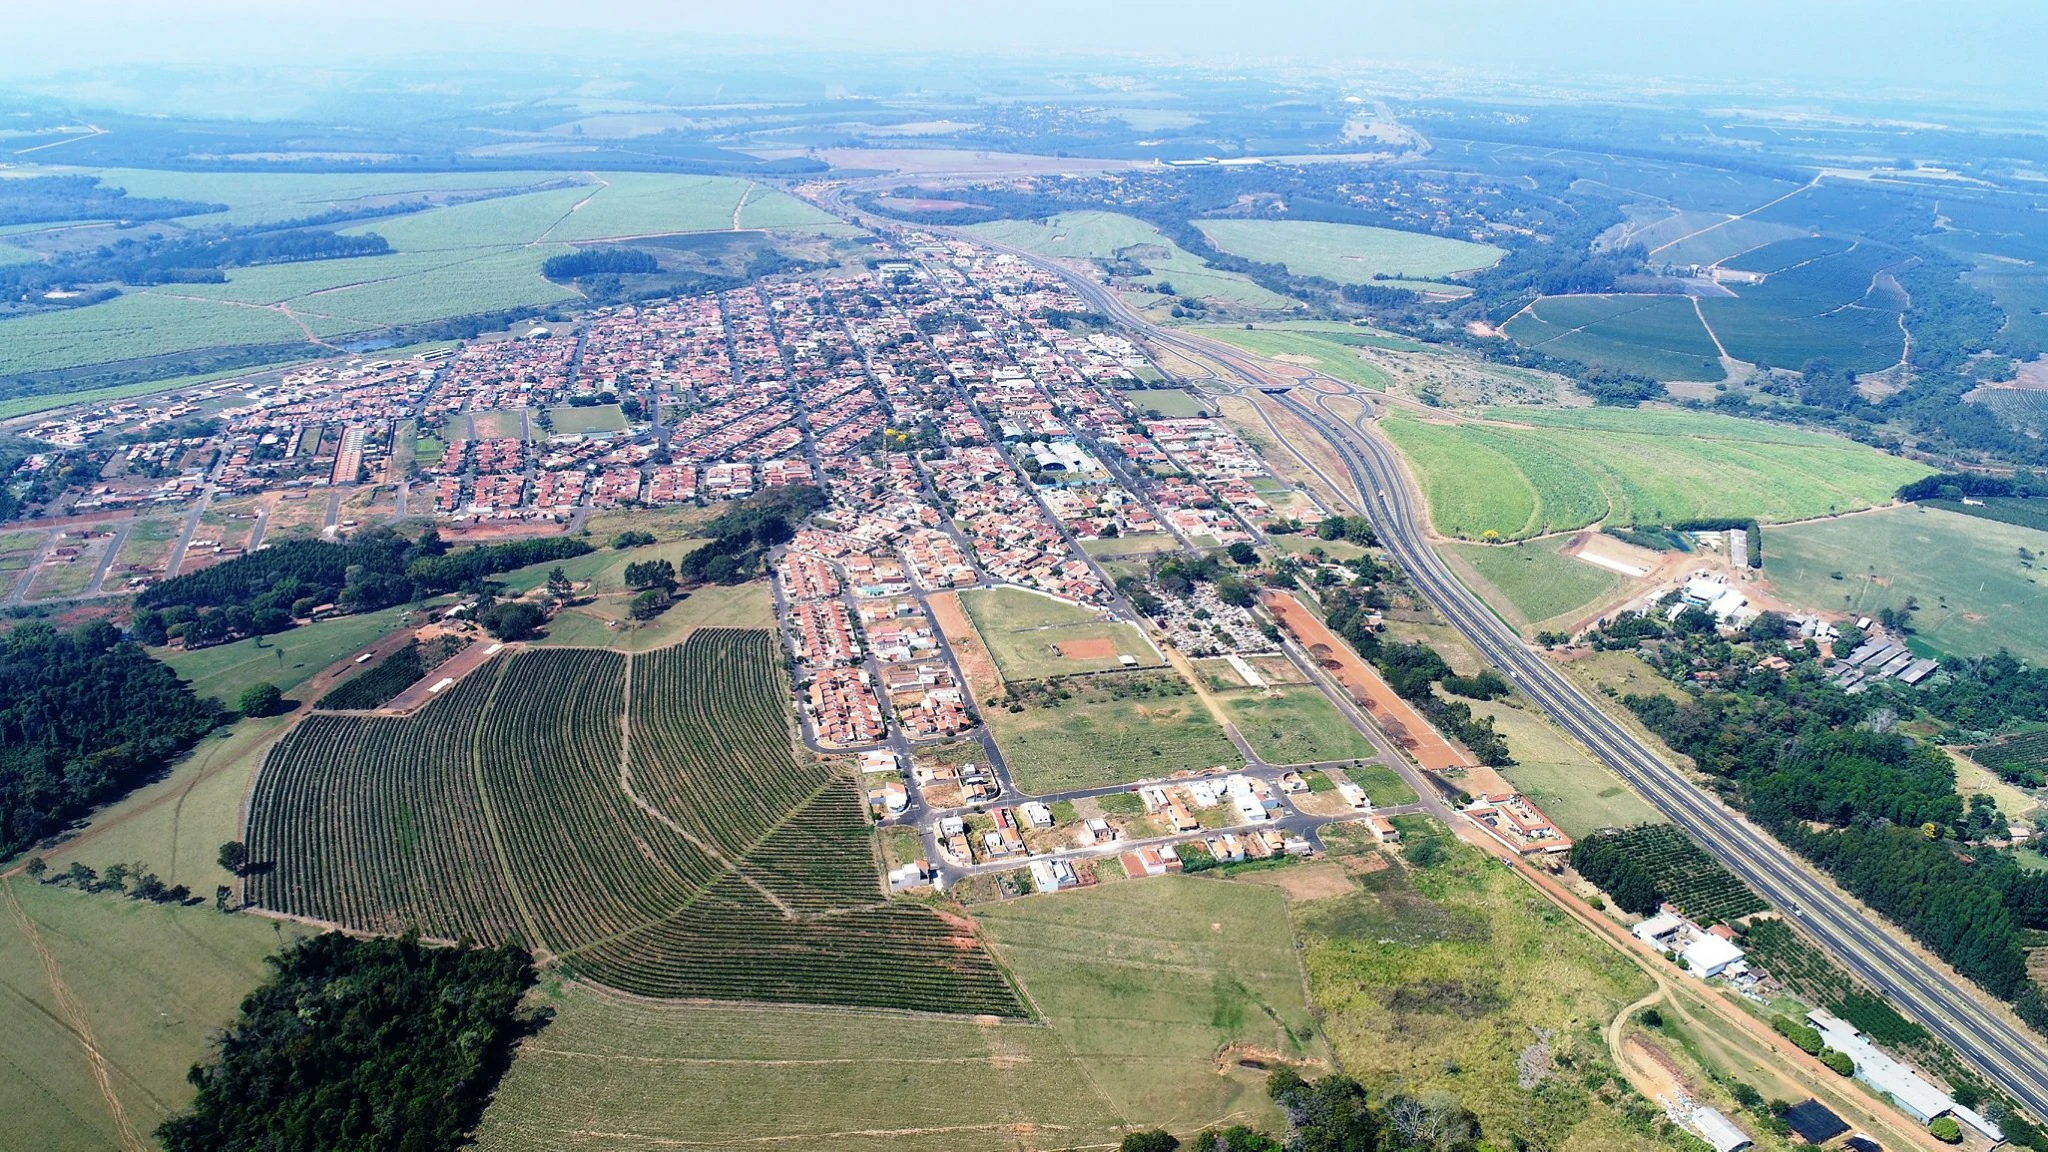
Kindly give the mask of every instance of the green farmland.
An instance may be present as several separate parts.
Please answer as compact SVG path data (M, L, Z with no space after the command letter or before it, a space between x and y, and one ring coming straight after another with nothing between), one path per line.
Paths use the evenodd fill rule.
M1345 719L1317 687L1299 683L1267 689L1238 688L1213 693L1232 723L1263 759L1270 763L1291 764L1368 758L1376 754L1372 744Z
M991 242L1057 258L1109 260L1125 255L1149 268L1152 274L1138 278L1138 282L1154 287L1169 281L1178 294L1213 299L1256 309L1293 309L1296 302L1262 287L1242 275L1214 269L1145 222L1116 212L1082 211L1056 215L1041 221L1005 220L970 226L965 230Z
M1770 529L1765 534L1766 568L1774 593L1796 607L1871 615L1885 607L1904 608L1909 597L1919 604L1911 616L1914 639L1931 648L1960 656L1987 655L2002 647L2031 662L2048 661L2048 589L2040 562L2023 560L2022 549L2038 557L2048 552L2048 532L1917 506L1905 506L1852 517Z
M175 223L198 227L275 222L352 206L367 198L496 192L500 195L349 225L341 232L384 236L395 250L388 255L231 269L223 284L174 284L132 289L105 304L8 320L9 339L0 345L0 374L53 370L237 346L306 344L308 331L323 339L482 313L536 309L576 297L572 290L544 279L541 263L579 243L666 233L728 230L739 227L812 230L841 228L827 213L740 178L633 173L587 173L564 187L559 173L373 175L182 173L111 170L92 173L139 196L181 196L227 204L230 211L186 217Z
M1311 368L1324 375L1375 391L1384 391L1389 380L1382 370L1361 358L1352 348L1354 333L1311 330L1214 326L1194 326L1189 332L1234 346L1256 355ZM1361 341L1381 339L1357 332L1356 339Z
M1657 524L1698 517L1753 517L1769 522L1811 518L1885 503L1898 486L1929 473L1926 467L1838 438L1712 414L1660 410L1515 408L1489 410L1490 423L1428 423L1406 416L1389 416L1381 424L1419 477L1436 530L1450 537L1513 539L1582 527L1596 522Z
M1445 548L1472 568L1487 587L1481 593L1498 608L1504 600L1519 626L1525 628L1581 610L1618 592L1626 582L1622 574L1561 554L1566 539L1552 538L1501 545L1453 544Z
M1617 371L1631 372L1663 380L1716 381L1725 378L1718 351L1688 297L1624 295L1608 296L1544 296L1507 323L1506 332L1518 342L1554 355Z
M1217 248L1254 261L1283 264L1296 275L1317 276L1344 284L1368 284L1383 280L1432 279L1493 266L1504 253L1493 246L1426 234L1359 225L1303 221L1242 220L1201 220L1196 224Z

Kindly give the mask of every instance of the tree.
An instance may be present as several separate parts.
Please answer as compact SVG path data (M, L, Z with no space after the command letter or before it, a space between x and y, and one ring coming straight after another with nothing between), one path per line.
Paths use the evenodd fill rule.
M560 566L556 566L548 573L546 586L548 595L557 600L568 600L573 593L573 585Z
M238 698L238 710L246 717L261 717L271 715L280 709L283 699L281 690L273 684L265 682L252 685L244 690Z
M677 584L677 574L673 563L666 559L656 559L648 561L631 563L624 568L624 580L629 588L638 589L663 588L668 590Z
M1257 563L1259 558L1256 549L1248 543L1240 541L1230 544L1226 552L1232 561L1241 566L1249 566Z
M1818 1055L1821 1062L1839 1075L1852 1076L1856 1070L1855 1062L1848 1054L1834 1049L1825 1049Z
M245 843L238 841L229 841L219 846L217 860L221 868L237 876L241 876L249 863L249 853Z
M665 588L653 587L638 593L629 604L629 614L636 620L649 620L667 610L673 604L673 597Z
M1929 1126L1930 1134L1945 1143L1956 1144L1961 1142L1962 1134L1960 1126L1955 1118L1944 1115L1935 1119Z
M47 864L41 856L34 856L26 863L26 874L33 880L40 881L47 871Z
M1121 1142L1119 1152L1175 1152L1180 1146L1179 1140L1170 1133L1160 1128L1146 1131L1131 1133L1124 1136Z
M480 623L498 640L512 641L527 639L537 634L546 617L541 607L525 601L505 601L493 605L479 615Z
M223 912L229 912L232 896L232 889L224 884L216 887L214 903L217 910Z

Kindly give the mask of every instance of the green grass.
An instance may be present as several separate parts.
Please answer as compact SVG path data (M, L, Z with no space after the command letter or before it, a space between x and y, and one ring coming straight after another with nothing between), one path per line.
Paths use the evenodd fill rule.
M1289 685L1268 690L1242 689L1219 692L1214 695L1237 729L1266 762L1284 764L1368 758L1376 754L1372 744L1343 717L1318 688L1311 685Z
M1623 295L1619 296L1559 296L1540 299L1506 325L1507 333L1521 343L1555 355L1622 372L1632 372L1662 380L1719 381L1725 377L1717 349L1688 297Z
M1516 1145L1644 1150L1664 1147L1650 1132L1629 1126L1619 1107L1623 1097L1606 1084L1612 1067L1598 1031L1624 1005L1651 989L1650 981L1616 950L1573 923L1508 870L1474 849L1450 842L1440 825L1426 818L1397 818L1410 852L1423 836L1442 837L1447 859L1428 869L1393 868L1363 876L1359 893L1300 903L1294 909L1313 1001L1345 1071L1363 1080L1370 1094L1449 1092L1477 1114L1489 1141ZM1555 1070L1541 1087L1518 1087L1518 1063L1525 1049L1546 1041Z
M1375 391L1384 391L1389 381L1385 373L1362 359L1334 333L1221 326L1195 326L1190 331L1234 346L1257 355L1277 359L1311 368L1325 375Z
M1473 703L1475 715L1491 717L1506 739L1517 764L1500 770L1515 787L1533 800L1566 835L1575 839L1601 828L1662 822L1664 818L1627 787L1609 770L1589 757L1535 712L1498 703Z
M1496 607L1506 607L1526 627L1572 613L1610 596L1627 583L1623 575L1562 554L1565 540L1553 538L1505 545L1450 544L1443 547L1467 562L1490 588L1480 589Z
M1202 220L1195 223L1218 248L1255 261L1284 264L1296 275L1318 276L1343 284L1371 284L1377 279L1431 279L1494 265L1504 253L1493 246L1425 234L1366 226L1305 221L1231 220Z
M1057 258L1110 259L1135 247L1139 251L1127 253L1153 272L1137 282L1156 288L1163 282L1170 283L1179 294L1220 300L1256 309L1285 310L1297 306L1294 301L1257 284L1242 275L1214 269L1142 220L1116 213L1086 211L1054 215L1043 222L1014 220L996 221L970 226L966 230L993 242Z
M1597 522L1655 524L1705 516L1754 517L1767 522L1809 518L1886 503L1899 485L1929 473L1926 467L1843 440L1720 415L1659 410L1510 408L1489 410L1491 419L1523 425L1426 423L1406 416L1389 416L1381 425L1419 475L1437 531L1452 537L1511 539L1582 527Z
M1417 798L1416 794L1394 769L1381 763L1373 762L1341 769L1342 774L1363 789L1376 807L1384 807L1414 803Z
M632 621L629 610L631 595L623 592L601 595L594 603L582 603L558 613L549 623L540 644L573 647L600 647L633 652L647 652L682 641L690 632L703 627L737 627L769 629L775 626L772 603L765 580L732 586L708 585L693 590L667 611L649 621ZM640 555L651 554L651 550L640 550Z
M181 908L138 903L110 893L88 894L11 879L5 900L17 901L109 1065L111 1087L131 1129L144 1136L193 1097L184 1073L207 1056L216 1031L233 1022L239 1001L267 975L261 958L304 931L252 917L224 915L210 908ZM0 1061L9 1071L0 1078L0 1113L9 1117L5 1145L57 1152L118 1150L122 1145L79 1040L20 919L8 910L0 919Z
M1169 681L1183 690L1179 695L1114 696L1113 689L1137 683L1131 675L1116 675L1069 682L1072 698L1055 705L1033 704L1014 714L1002 706L984 707L982 713L1020 788L1033 794L1166 776L1178 771L1241 763L1239 755L1197 697L1175 678ZM1149 682L1167 682L1162 676L1142 673Z
M1126 393L1127 398L1147 415L1163 418L1184 418L1212 415L1214 410L1206 402L1185 390L1167 389L1156 389Z
M624 414L617 404L580 407L563 407L547 410L556 433L575 434L624 430L627 425Z
M7 339L0 343L0 375L45 370L223 346L303 342L303 332L281 313L198 300L174 299L169 291L138 290L97 305L6 320Z
M152 651L181 677L191 682L196 696L213 697L233 708L242 690L259 683L272 683L288 695L309 677L361 649L398 627L406 608L393 608L371 613L338 617L310 624L274 636L255 637L189 652L161 649Z
M1272 1130L1282 1127L1263 1091L1263 1074L1226 1064L1219 1070L1216 1055L1236 1043L1295 1060L1326 1058L1304 991L1284 898L1275 889L1214 879L1167 877L994 904L981 909L982 922L999 953L1068 1050L1074 1052L1119 1119L1186 1133L1203 1126L1241 1122Z
M1055 676L1115 669L1121 666L1118 656L1081 659L1053 653L1052 646L1108 639L1114 644L1118 654L1133 655L1144 666L1157 666L1161 660L1136 626L1127 622L1103 622L1098 613L1015 587L963 591L960 598L1006 681L1035 680Z
M571 984L546 986L539 1002L556 1013L548 1029L522 1044L479 1129L478 1146L486 1152L549 1152L566 1147L625 1152L668 1141L722 1149L756 1145L846 1149L852 1152L996 1152L1013 1147L1010 1124L1041 1125L1052 1143L1110 1145L1116 1143L1115 1112L1053 1029L1037 1024L765 1006L627 1001Z
M1766 572L1775 595L1798 608L1874 615L1882 607L1902 608L1910 596L1920 603L1912 618L1915 638L1936 649L1962 656L1992 654L2002 647L2031 662L2048 661L2048 593L2040 560L2023 567L2018 550L2024 547L2038 557L2048 550L2048 533L1913 505L1839 519L1766 530Z

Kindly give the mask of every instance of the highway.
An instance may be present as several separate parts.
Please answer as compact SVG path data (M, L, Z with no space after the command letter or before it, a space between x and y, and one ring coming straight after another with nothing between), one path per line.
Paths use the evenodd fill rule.
M2035 1116L2048 1116L2048 1066L2041 1038L1956 972L1902 941L1904 934L1799 860L1789 849L1704 790L1591 700L1584 691L1535 651L1454 576L1431 547L1422 515L1393 449L1376 434L1327 409L1321 394L1312 390L1280 391L1295 382L1270 378L1237 349L1155 326L1135 314L1103 284L1029 252L1002 249L1064 277L1083 297L1132 335L1228 373L1236 383L1275 393L1280 404L1315 428L1337 454L1378 535L1412 583L1485 657L1512 677L1520 691L1652 804L1825 948L1842 965L1907 1016L1926 1027Z

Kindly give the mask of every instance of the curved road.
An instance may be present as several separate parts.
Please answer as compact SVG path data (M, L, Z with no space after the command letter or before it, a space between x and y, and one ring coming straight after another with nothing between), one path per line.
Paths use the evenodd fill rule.
M1245 383L1274 393L1281 404L1316 429L1342 460L1376 530L1411 581L1486 658L1512 675L1520 690L1662 812L1780 910L1786 911L1836 959L1905 1014L1923 1024L2036 1116L2048 1115L2048 1065L2040 1038L1964 978L1901 940L1903 933L1803 864L1789 849L1702 789L1591 700L1456 579L1430 546L1420 510L1402 474L1396 454L1383 440L1323 407L1318 393L1314 407L1283 391L1295 382L1268 378L1238 350L1154 326L1135 314L1104 285L1032 253L990 244L1064 277L1090 304L1135 335L1224 369Z

